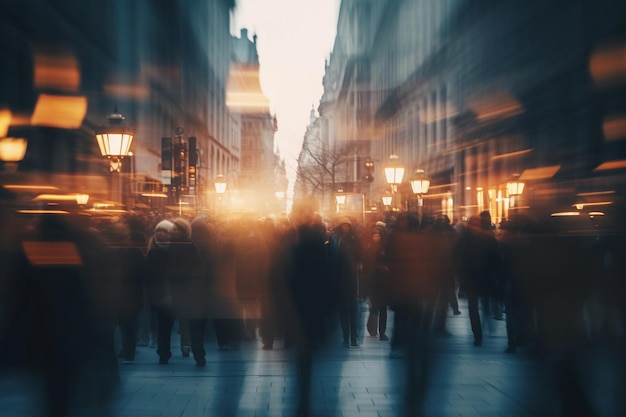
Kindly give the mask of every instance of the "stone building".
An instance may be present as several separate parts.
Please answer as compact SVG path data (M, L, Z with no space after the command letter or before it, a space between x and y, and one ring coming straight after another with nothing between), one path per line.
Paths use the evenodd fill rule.
M286 192L286 188L277 175L276 156L274 146L274 135L278 128L277 116L270 114L269 100L262 90L259 77L260 64L256 44L256 34L250 41L247 29L241 29L240 37L232 37L233 50L230 77L227 95L228 105L232 112L239 115L241 122L241 166L237 176L228 173L224 174L237 191L237 196L231 200L232 208L239 210L252 210L263 213L274 211L277 192Z
M425 198L424 209L428 215L446 214L455 219L489 209L497 223L523 211L541 219L587 205L584 215L599 202L596 193L611 192L614 197L604 205L608 215L624 204L624 113L626 106L622 99L626 69L618 61L626 49L624 4L613 0L595 2L576 1L529 2L525 1L496 2L452 0L423 1L411 0L342 0L335 44L324 78L324 93L319 107L323 139L332 146L343 141L358 142L359 156L365 151L375 164L374 182L368 185L357 177L345 178L365 192L373 203L389 188L381 171L391 155L397 155L406 169L403 183L397 188L398 209L413 210L417 201L407 180L419 168L431 177L431 187ZM507 181L513 178L523 180L527 186L521 196L508 194Z
M1 45L6 63L1 69L0 107L9 112L8 134L28 138L28 151L18 168L22 182L50 183L66 192L85 191L95 198L112 199L111 183L122 182L124 202L131 206L148 203L154 205L157 201L144 198L142 194L166 191L170 176L162 170L162 137L176 137L175 129L182 126L184 133L180 138L189 157L189 137L196 137L197 165L193 200L203 205L216 174L233 168L238 169L240 161L240 121L227 109L225 93L231 53L230 14L236 3L231 0L191 1L129 2L118 0L100 2L44 1L6 2L0 6ZM134 128L133 156L124 160L118 176L110 176L108 162L100 156L94 134L94 129L107 124L107 116L115 110L125 116L125 122ZM50 99L43 118L36 105L42 97Z

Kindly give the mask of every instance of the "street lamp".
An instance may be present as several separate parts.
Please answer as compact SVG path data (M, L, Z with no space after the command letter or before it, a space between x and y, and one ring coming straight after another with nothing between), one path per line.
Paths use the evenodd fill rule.
M385 178L387 183L391 186L392 195L398 192L398 185L402 183L402 179L404 175L405 167L399 163L397 155L390 155L390 160L384 167Z
M88 194L78 193L80 194L76 194L75 197L77 204L82 207L83 206L87 204L89 200L89 194Z
M96 129L96 138L102 155L110 159L110 172L120 172L122 159L129 154L130 149L134 136L133 129L123 124L125 117L115 109L113 114L110 114L107 118L109 122L108 126Z
M523 194L525 183L519 180L519 174L515 174L513 179L507 182L506 187L507 185L507 192L510 199L509 206L511 208L513 208L515 204L514 203L515 199Z
M423 194L426 194L428 192L430 184L430 179L425 173L423 169L417 169L414 174L410 181L413 193L417 196L418 202L418 215L421 221L422 217L423 205Z
M397 192L397 185L401 184L405 169L405 167L398 162L399 157L396 155L390 155L390 162L384 167L385 177L388 184L392 185L392 192Z
M382 202L386 209L388 209L389 206L391 206L392 200L392 196L390 192L388 191L380 198L382 198Z
M216 193L220 194L224 194L226 190L227 184L225 177L221 174L218 174L214 183Z
M343 206L346 202L346 196L344 193L343 189L340 188L335 195L336 203L337 204L336 211L338 214L341 210L341 206Z

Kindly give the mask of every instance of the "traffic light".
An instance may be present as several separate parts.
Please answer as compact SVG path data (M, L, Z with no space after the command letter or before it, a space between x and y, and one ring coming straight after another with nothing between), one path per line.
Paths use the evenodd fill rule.
M373 182L374 180L374 163L372 160L368 159L364 162L365 171L364 169L364 175L363 179L368 182Z

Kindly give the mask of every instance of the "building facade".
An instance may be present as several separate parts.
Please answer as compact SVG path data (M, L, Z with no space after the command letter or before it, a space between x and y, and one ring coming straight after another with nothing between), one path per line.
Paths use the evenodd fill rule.
M237 193L230 201L234 209L244 211L251 210L260 213L274 212L277 205L277 193L285 193L286 189L280 168L281 164L280 159L275 151L274 135L278 128L277 116L270 113L269 101L264 93L260 84L259 73L260 66L256 43L257 39L256 34L251 41L248 36L248 30L244 28L240 32L240 37L232 37L231 69L228 90L228 105L231 111L239 116L241 121L241 169L237 176L227 175L228 182L232 182Z
M347 177L374 202L389 188L382 171L392 154L405 166L405 176L394 197L394 207L403 210L415 210L417 201L408 181L417 169L424 170L431 179L430 191L424 197L424 210L430 215L445 214L454 220L489 209L498 223L521 211L542 219L570 211L575 207L596 207L597 193L609 192L615 197L604 206L608 213L623 205L624 187L624 101L618 98L624 91L625 66L616 63L625 49L623 4L610 0L598 3L554 1L544 4L521 1L499 3L457 0L429 1L405 0L342 0L334 49L326 68L323 96L319 105L323 139L332 146L343 141L358 141L376 167L372 184ZM521 196L509 194L506 182L513 178L524 181L527 187Z
M112 200L111 182L122 183L124 203L130 206L147 204L164 206L176 202L171 187L173 174L163 169L162 137L180 141L188 166L190 154L197 154L196 169L193 179L185 172L183 194L191 194L190 200L199 208L207 203L217 173L240 168L240 120L226 107L226 90L231 52L230 33L230 15L236 4L231 0L191 1L182 3L175 1L107 1L96 4L74 1L32 1L18 6L15 2L5 2L0 6L1 42L11 64L0 69L0 78L5 87L0 94L0 106L10 112L9 134L27 136L29 144L25 158L19 165L19 179L28 183L28 176L36 175L39 182L55 182L60 190L72 192L79 188L95 197ZM134 129L132 156L125 158L118 177L110 176L108 162L100 156L94 134L95 129L107 124L107 116L115 111L124 115L126 123ZM51 100L44 117L32 117L41 114L37 106L42 96ZM195 148L190 150L190 138L195 138ZM175 133L177 126L183 128L182 136Z

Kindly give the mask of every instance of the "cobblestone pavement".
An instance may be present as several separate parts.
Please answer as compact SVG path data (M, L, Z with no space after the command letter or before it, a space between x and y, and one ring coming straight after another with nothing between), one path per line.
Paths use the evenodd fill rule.
M138 347L134 364L120 364L121 385L106 414L115 417L155 417L244 416L267 417L296 415L297 395L295 364L292 350L283 349L281 341L277 342L274 350L262 350L259 341L247 342L237 351L220 350L211 336L207 342L207 367L197 369L193 358L182 357L179 347L173 346L174 355L168 365L160 365L154 348ZM447 325L452 336L433 339L423 410L425 416L443 417L536 416L562 416L553 362L537 358L530 347L520 349L514 354L503 353L506 346L505 322L491 319L482 348L473 346L467 311L462 309L463 315L449 317ZM340 338L318 354L314 362L312 416L329 417L396 417L405 415L405 400L418 394L406 392L407 359L390 359L389 343L370 336L362 336L357 348L342 348ZM587 396L598 416L624 416L624 354L615 345L590 346L574 371L567 374L572 382L578 374L583 388L578 397ZM41 416L40 379L24 372L11 372L0 375L0 416ZM364 324L367 313L364 307L361 319ZM576 406L575 397L569 401Z

